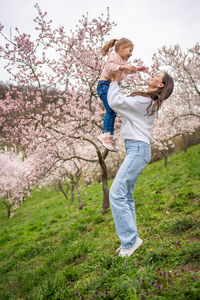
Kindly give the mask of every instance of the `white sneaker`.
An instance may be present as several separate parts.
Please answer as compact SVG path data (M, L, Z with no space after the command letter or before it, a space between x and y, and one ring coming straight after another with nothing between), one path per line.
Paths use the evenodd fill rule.
M138 236L135 243L132 247L128 248L120 248L119 254L118 256L122 257L126 257L126 256L130 257L133 253L134 252L140 247L143 242L142 239L141 240Z
M116 253L118 253L120 251L121 247L121 245L118 249L117 247Z

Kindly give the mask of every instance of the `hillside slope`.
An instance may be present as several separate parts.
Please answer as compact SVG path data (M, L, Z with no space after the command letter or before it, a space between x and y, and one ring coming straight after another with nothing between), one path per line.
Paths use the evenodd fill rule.
M16 212L14 218L10 219L6 218L6 211L4 206L0 203L0 299L124 299L200 299L200 273L199 269L200 243L200 225L199 221L200 201L200 144L188 149L187 153L182 152L170 157L167 168L163 168L163 160L147 166L139 178L134 195L139 233L144 242L142 246L129 258L120 258L114 253L119 244L111 213L101 216L102 198L101 184L96 184L82 191L84 209L78 212L77 200L73 203L54 191L34 191L32 198L28 199Z

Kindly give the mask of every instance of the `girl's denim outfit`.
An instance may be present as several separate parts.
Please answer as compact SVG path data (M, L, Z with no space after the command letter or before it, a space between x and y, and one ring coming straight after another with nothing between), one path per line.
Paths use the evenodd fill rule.
M135 242L138 235L137 230L136 218L134 201L132 196L134 191L135 185L137 181L139 175L145 167L149 162L151 157L151 153L150 144L142 141L128 139L125 140L126 156L114 180L110 190L110 202L114 221L119 239L121 240L121 248L129 248L134 245Z
M99 97L102 101L106 110L106 113L104 119L102 132L110 132L111 135L115 134L114 133L114 126L116 115L117 115L115 111L112 110L108 104L107 97L107 95L110 83L109 80L105 81L106 80L99 80L98 82L97 89L97 93Z

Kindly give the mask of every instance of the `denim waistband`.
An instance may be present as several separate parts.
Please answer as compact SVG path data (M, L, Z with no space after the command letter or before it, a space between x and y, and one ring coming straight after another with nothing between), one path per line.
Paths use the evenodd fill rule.
M142 145L150 147L150 144L146 142L140 140L126 139L125 138L125 143L134 144L144 144Z
M110 81L108 80L99 80L98 83L99 84L103 83L109 85L110 83Z

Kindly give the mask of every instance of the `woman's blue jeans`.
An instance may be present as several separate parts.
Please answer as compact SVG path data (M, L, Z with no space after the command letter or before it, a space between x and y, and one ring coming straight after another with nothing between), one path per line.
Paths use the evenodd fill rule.
M117 115L115 111L113 111L109 105L108 106L107 95L110 83L109 81L99 80L97 87L97 93L99 97L102 101L106 110L106 113L104 119L102 132L110 132L111 135L115 134L114 133L114 126L116 115Z
M118 236L121 241L121 248L129 248L134 245L135 242L138 235L137 230L136 218L134 201L133 196L134 189L139 175L145 167L149 162L151 157L151 152L150 145L142 141L132 140L125 140L126 156L122 164L119 169L110 189L110 195L109 193L111 207L114 221Z

